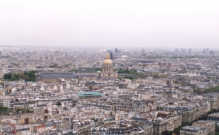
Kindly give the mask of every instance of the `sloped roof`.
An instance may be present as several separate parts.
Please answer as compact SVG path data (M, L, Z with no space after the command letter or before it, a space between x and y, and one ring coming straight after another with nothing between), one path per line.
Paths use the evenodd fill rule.
M45 79L60 78L73 79L77 79L77 75L70 72L41 72L40 75L41 78Z
M78 93L79 98L81 96L102 96L102 93L96 92L81 92L83 93Z

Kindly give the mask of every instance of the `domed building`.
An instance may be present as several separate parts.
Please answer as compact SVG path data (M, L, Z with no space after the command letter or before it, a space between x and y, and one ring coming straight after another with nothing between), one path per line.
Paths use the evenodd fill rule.
M102 72L99 72L98 74L99 78L104 79L117 79L118 77L118 72L116 72L113 70L113 66L112 61L109 56L108 54L106 58L104 61L104 63L102 67Z

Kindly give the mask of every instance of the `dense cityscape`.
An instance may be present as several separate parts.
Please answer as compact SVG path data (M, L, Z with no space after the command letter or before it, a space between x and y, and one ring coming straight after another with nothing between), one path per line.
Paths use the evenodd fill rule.
M198 49L181 48L171 49L132 49L116 48L110 49L62 47L13 46L0 46L0 135L111 135L190 135L210 135L219 134L219 50L210 48Z
M0 135L219 135L219 0L85 0L0 0Z

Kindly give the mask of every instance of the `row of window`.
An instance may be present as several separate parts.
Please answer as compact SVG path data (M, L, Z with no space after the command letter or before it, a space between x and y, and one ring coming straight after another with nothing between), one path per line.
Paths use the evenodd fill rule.
M108 68L103 71L112 71L114 70Z
M111 74L108 74L108 76L111 76ZM101 76L101 74L98 75ZM116 76L115 73L114 76ZM103 75L104 77L104 74ZM106 74L106 76L107 76L107 75Z

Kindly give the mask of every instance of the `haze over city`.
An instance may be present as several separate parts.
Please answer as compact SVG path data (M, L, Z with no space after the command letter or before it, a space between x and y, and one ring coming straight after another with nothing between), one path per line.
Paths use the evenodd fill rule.
M219 0L135 0L43 0L0 0L0 135L219 135L219 46Z
M219 1L217 0L160 0L146 0L132 1L122 0L118 1L114 0L107 1L97 0L64 1L56 0L39 0L35 1L25 0L0 0L0 45L10 45L14 46L18 45L41 46L58 46L81 47L122 47L169 48L217 48L219 44L219 40L218 36L219 30Z

